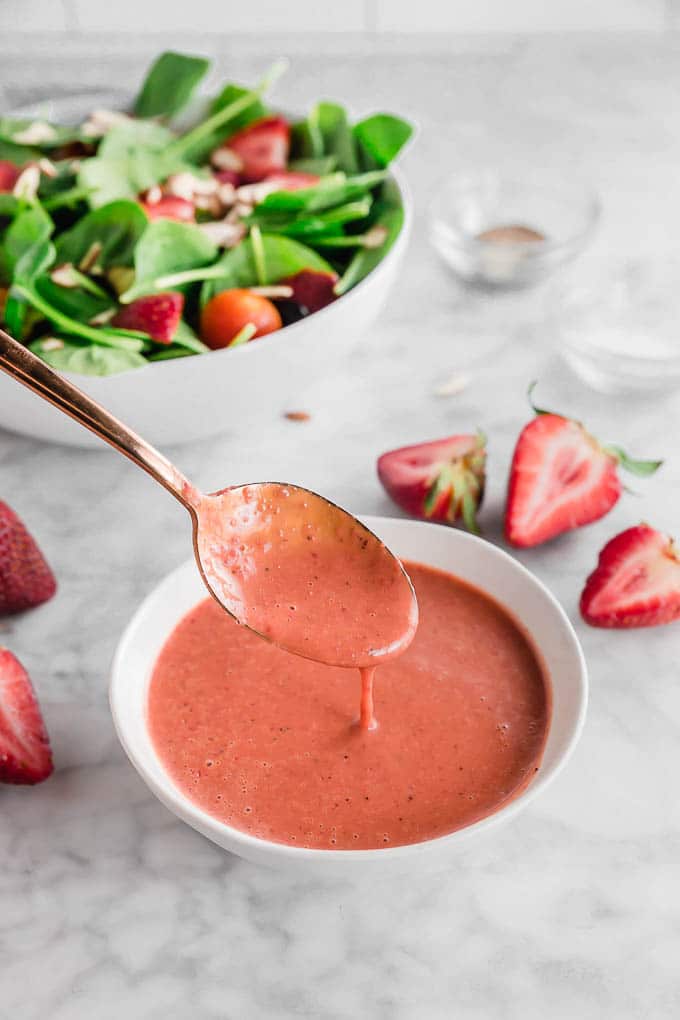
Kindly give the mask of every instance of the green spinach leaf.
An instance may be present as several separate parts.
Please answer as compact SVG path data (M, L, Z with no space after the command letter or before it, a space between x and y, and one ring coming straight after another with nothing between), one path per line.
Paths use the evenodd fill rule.
M378 248L364 247L356 252L342 276L335 286L335 293L339 296L345 293L368 275L382 260L395 242L403 227L404 213L397 189L393 186L392 182L388 182L379 201L376 202L371 216L371 227L383 227L386 232L385 240Z
M147 365L147 360L138 352L77 343L70 338L49 337L37 340L30 344L30 350L53 368L59 371L92 376L107 376Z
M349 174L358 174L359 167L356 150L356 143L355 138L349 126L346 113L343 107L337 104L329 102L320 102L311 111L308 119L314 126L315 131L320 135L324 157L331 156L335 157L337 168Z
M101 250L96 263L104 269L114 266L133 266L135 247L149 225L146 215L138 203L127 200L116 200L91 211L77 222L72 228L59 236L56 243L58 263L68 262L76 266L92 249L92 245L101 245Z
M150 69L133 106L135 115L143 118L163 116L168 117L179 112L188 102L210 67L210 61L202 57L187 55L167 50L157 58Z
M151 223L147 228L135 251L135 282L119 299L124 303L128 303L137 297L169 286L164 278L211 264L215 260L218 250L216 246L198 226L162 219Z
M78 173L78 187L88 190L90 204L94 209L114 200L124 198L131 199L173 173L186 169L184 160L171 153L171 144L176 138L168 129L153 121L130 121L113 128L103 140L96 156L82 161Z
M267 195L265 199L256 206L255 214L262 217L272 211L281 212L285 211L292 212L304 211L308 213L317 212L365 197L370 191L385 180L386 171L375 171L347 178L342 171L322 178L320 182L312 187L295 191L278 191Z
M365 153L369 158L369 163L381 168L386 167L396 156L409 139L413 133L413 128L409 123L397 117L387 114L376 114L357 123L354 127L354 134Z
M37 278L34 285L38 294L54 308L72 318L84 323L89 323L91 319L97 316L113 307L113 302L110 297L93 294L82 287L63 287L54 282L48 274Z

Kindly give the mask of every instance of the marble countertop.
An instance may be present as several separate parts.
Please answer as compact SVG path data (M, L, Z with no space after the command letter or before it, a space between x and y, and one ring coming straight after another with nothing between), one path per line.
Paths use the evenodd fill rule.
M57 773L44 787L0 791L0 1016L56 1020L157 1020L267 1020L299 1017L329 1020L544 1020L660 1020L680 1014L680 795L679 627L634 633L606 633L586 628L575 613L580 586L607 538L640 519L680 532L679 402L677 396L640 402L608 399L586 390L556 360L543 297L534 291L513 299L465 297L437 264L426 242L423 212L440 173L473 160L564 166L592 180L605 198L605 216L596 245L606 252L636 249L651 257L677 245L680 64L676 37L576 38L468 42L419 55L382 49L299 57L281 93L292 106L318 94L345 96L358 108L385 106L414 115L422 131L406 162L419 214L408 261L383 320L342 373L306 395L307 424L257 415L221 438L171 451L182 469L206 489L248 477L283 476L318 489L357 512L393 512L375 480L374 458L387 447L478 426L490 436L490 485L483 521L490 538L498 538L508 460L517 431L527 418L526 385L538 377L542 402L586 419L593 431L642 455L666 456L668 464L592 528L520 557L561 599L584 643L593 689L585 734L569 766L552 787L517 820L457 854L444 871L356 884L290 878L229 856L176 820L150 795L116 744L107 705L107 673L118 635L143 596L189 552L187 520L165 493L115 453L59 449L0 432L0 494L30 523L54 567L61 587L55 600L28 615L2 622L1 639L21 657L35 679L53 741ZM106 59L80 42L77 54L34 42L29 55L5 41L0 45L8 100L31 98L38 92L135 81L145 61L139 41ZM475 366L470 387L454 398L434 397L436 384L494 346L499 348ZM220 57L237 74L249 74L253 55L230 53L226 43Z

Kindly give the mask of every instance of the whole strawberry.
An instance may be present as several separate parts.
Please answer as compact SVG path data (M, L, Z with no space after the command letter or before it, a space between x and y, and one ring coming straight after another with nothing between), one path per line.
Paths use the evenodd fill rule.
M580 423L566 417L534 407L536 416L521 432L515 448L509 477L505 522L506 537L511 544L518 547L529 547L543 543L562 533L594 521L605 515L619 499L623 488L618 473L619 467L639 476L648 476L659 468L662 461L635 461L617 446L602 446Z
M654 626L680 619L680 551L671 538L646 524L640 524L622 532L610 540L600 552L597 566L588 578L580 600L580 610L584 620L592 626L610 628L625 628Z
M21 521L6 503L0 502L0 616L17 613L45 602L53 596L56 590L56 581L38 546Z
M0 782L13 784L32 785L47 779L53 770L52 755L48 737L30 679L22 665L8 649L0 647Z
M485 482L486 440L482 433L474 435L458 435L439 440L410 446L385 453L379 458L377 468L379 477L387 492L396 503L414 517L450 524L462 519L469 531L477 532L476 512L482 500Z

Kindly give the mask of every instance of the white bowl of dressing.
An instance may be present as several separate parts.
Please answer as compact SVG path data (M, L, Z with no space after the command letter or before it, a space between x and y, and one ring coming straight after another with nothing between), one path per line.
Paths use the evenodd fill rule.
M149 788L174 814L221 847L254 862L314 874L360 874L368 869L404 871L436 864L469 840L478 838L519 813L544 790L564 766L580 736L587 706L587 676L585 662L576 634L563 609L546 587L510 555L484 540L448 527L408 520L366 516L363 521L401 558L445 570L474 586L511 611L513 617L530 636L550 679L552 710L545 750L537 774L522 792L490 816L447 835L413 844L366 850L313 849L269 841L243 832L211 816L176 786L158 756L147 727L147 698L153 668L163 645L181 619L207 595L192 559L168 575L141 604L119 641L112 668L110 701L116 732L129 759Z

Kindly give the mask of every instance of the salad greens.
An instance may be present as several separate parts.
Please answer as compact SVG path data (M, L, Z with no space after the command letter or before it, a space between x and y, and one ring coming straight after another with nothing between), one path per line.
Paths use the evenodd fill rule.
M0 117L0 314L7 329L56 370L104 376L163 360L206 352L200 325L204 307L223 290L276 287L272 300L287 303L286 323L324 305L298 296L294 280L304 275L306 295L316 279L323 281L323 303L345 294L379 264L404 226L401 196L387 169L413 133L408 122L381 112L352 124L343 106L326 100L314 104L305 119L292 125L268 107L265 96L284 68L278 63L252 88L229 81L209 102L192 102L211 65L202 57L166 51L155 60L129 112L95 110L83 124L67 125ZM245 321L222 346L246 344L258 334L254 323Z

